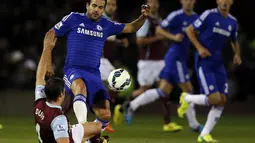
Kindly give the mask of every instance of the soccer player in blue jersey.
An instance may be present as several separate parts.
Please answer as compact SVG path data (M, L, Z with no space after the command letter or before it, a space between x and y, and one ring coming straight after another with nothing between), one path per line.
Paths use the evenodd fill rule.
M242 61L240 57L240 50L239 45L237 39L237 33L238 27L237 20L231 15L228 13L234 0L217 0L218 7L214 9L207 10L191 25L187 29L187 34L189 38L197 49L196 58L196 70L200 84L201 88L201 95L194 95L186 93L182 93L180 100L181 105L178 111L179 116L183 116L186 111L188 104L207 105L213 105L208 115L207 121L204 128L198 138L198 142L217 142L217 140L213 139L210 133L220 117L227 99L226 98L228 91L227 77L222 56L221 51L227 44L231 39L233 48L235 53L234 60L234 64L240 65ZM198 37L196 36L196 32L198 32Z
M172 12L166 19L162 21L160 25L157 29L157 33L167 38L168 39L173 41L165 57L165 66L160 74L160 82L158 88L148 90L143 93L135 99L128 104L128 112L129 112L126 116L126 120L130 120L134 111L138 109L141 106L145 105L154 101L157 99L161 98L166 109L169 112L169 95L172 91L175 86L179 86L183 91L187 92L192 93L193 89L191 83L190 84L189 71L186 62L188 54L188 50L191 44L188 38L185 34L185 30L191 23L197 19L197 13L193 12L193 8L196 0L181 0L182 9ZM195 114L194 106L191 104L189 110L186 115L189 122L190 127L194 130L199 132L202 128L196 119ZM163 131L175 131L180 130L183 128L171 121L170 117L170 113L167 113L164 118L164 122Z
M67 36L67 53L64 70L65 89L74 97L73 104L73 108L76 116L79 123L83 123L87 121L87 106L97 116L96 122L101 122L103 126L102 131L103 131L110 121L111 116L110 107L110 98L106 89L101 79L100 74L99 67L105 40L112 35L116 35L120 33L131 33L135 32L143 25L150 10L149 6L145 5L142 6L141 15L138 19L128 24L124 24L113 22L102 16L106 4L106 0L89 0L86 6L87 10L87 13L71 13L63 18L59 23L55 25L53 29L57 37L63 36ZM50 62L48 67L51 67Z

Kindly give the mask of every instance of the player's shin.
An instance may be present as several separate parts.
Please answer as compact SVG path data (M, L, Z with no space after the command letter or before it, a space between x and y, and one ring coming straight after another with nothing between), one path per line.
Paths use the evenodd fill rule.
M159 99L160 95L161 97L162 90L160 89L151 89L149 90L148 90L143 93L139 96L130 102L130 107L132 111L136 111L140 106L143 106L155 101L155 100Z
M194 105L192 102L190 105L189 103L189 106L187 110L186 115L190 128L195 129L197 129L200 125L196 118L196 114L195 110Z
M86 97L84 95L80 94L79 94L75 96L73 102L73 109L75 113L77 119L79 123L83 124L83 123L87 122L87 110L86 101Z
M205 125L200 135L200 136L204 136L210 134L210 133L216 124L220 117L223 111L224 107L219 107L213 106L210 111L208 115L208 117Z
M206 95L202 94L195 95L193 94L186 94L184 99L187 103L191 104L192 103L198 105L209 105L208 98Z

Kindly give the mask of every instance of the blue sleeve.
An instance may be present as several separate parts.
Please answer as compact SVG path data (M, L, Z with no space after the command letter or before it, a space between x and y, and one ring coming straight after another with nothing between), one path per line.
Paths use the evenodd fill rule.
M196 31L201 32L205 27L209 18L210 14L210 10L206 10L205 12L200 15L198 19L195 20L192 24L195 30Z
M67 138L69 137L68 130L68 124L67 119L64 115L60 115L56 117L55 117L52 122L51 124L51 128L53 132L55 140L57 140L59 138Z
M231 40L234 42L236 42L238 38L238 25L237 22L231 34Z
M68 15L67 15L64 17L63 18L60 22L55 25L54 28L53 28L57 36L58 37L63 36L67 33L72 29L72 21L74 21L75 17L74 13L72 12Z
M44 93L45 86L43 85L38 85L37 87L36 85L35 94L35 101L39 99L46 98L45 91Z
M166 19L165 19L160 23L160 27L162 27L164 29L170 29L178 25L176 18L177 14L176 12L173 12L169 14Z
M110 25L108 31L108 36L116 35L120 34L123 30L125 26L125 24L120 23L111 21L109 20L106 21L110 24L108 25Z

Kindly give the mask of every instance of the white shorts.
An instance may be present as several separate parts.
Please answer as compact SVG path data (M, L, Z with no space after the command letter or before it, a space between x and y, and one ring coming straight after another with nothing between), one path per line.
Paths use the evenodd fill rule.
M164 64L164 60L139 60L138 65L137 63L138 69L138 79L137 79L140 86L153 85L155 81L157 81L159 80L159 76L161 71L164 67L165 63Z
M99 70L100 68L101 78L103 81L107 80L110 73L112 71L115 69L113 65L111 64L109 60L105 58L101 58L100 62L101 62L100 66Z
M72 133L72 137L74 141L74 143L81 143L84 136L84 128L82 124L74 124L76 125L72 125L71 128Z

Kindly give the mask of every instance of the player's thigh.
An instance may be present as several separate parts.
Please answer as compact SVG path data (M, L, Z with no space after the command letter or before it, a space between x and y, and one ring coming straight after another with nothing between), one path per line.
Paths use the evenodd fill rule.
M132 97L134 98L140 95L144 92L152 87L153 86L149 85L147 86L142 86L138 89L134 90L132 93Z
M78 70L72 69L65 69L64 78L63 78L65 82L65 88L68 93L72 96L74 96L78 94L80 94L87 95L87 91L86 84L85 84L83 75L81 74L82 72Z
M220 94L228 95L228 87L227 76L224 65L222 65L221 68L219 68L215 74L215 77L216 81Z
M200 86L200 92L203 94L207 95L207 96L212 94L215 93L219 93L219 92L215 76L215 74L212 69L209 68L205 66L198 66L196 70L198 79Z
M105 58L101 58L100 62L101 60L100 69L99 67L100 70L101 78L104 82L105 81L107 80L110 73L112 71L115 69L113 65L111 64L109 60Z
M193 91L193 87L191 83L192 82L184 82L186 83L181 83L178 85L183 92L187 92L191 93Z

